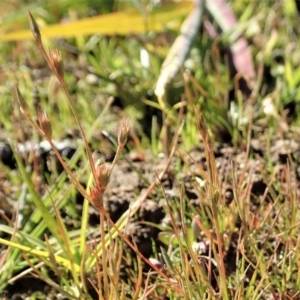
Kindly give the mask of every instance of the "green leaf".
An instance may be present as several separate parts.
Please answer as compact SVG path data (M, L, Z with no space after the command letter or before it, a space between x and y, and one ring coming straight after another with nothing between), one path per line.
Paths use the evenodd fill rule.
M11 144L11 149L13 150L18 166L20 172L23 179L27 186L31 196L32 196L32 200L34 204L39 211L41 215L48 227L51 232L57 239L61 241L61 238L59 234L59 228L57 223L55 219L51 214L48 207L47 208L41 198L36 191L33 183L28 173L27 172L23 163L17 152L16 152L12 143Z
M10 241L0 238L0 244L19 249L19 250L24 251L30 253L34 256L38 256L48 258L49 254L47 251L43 251L34 249L20 244L15 242ZM55 255L55 259L57 263L71 270L71 265L69 260L57 255ZM76 264L73 263L74 268L75 266L75 271L79 273L80 269L80 266Z
M171 269L173 271L175 271L171 260L168 254L163 247L160 247L161 253L164 261L170 270Z
M170 245L174 246L178 246L178 240L174 235L174 233L170 232L160 232L158 235L158 239L163 243L168 246Z
M283 8L284 14L288 17L295 17L297 13L297 9L296 5L295 0L284 0L283 3Z
M287 60L285 64L285 78L287 82L289 90L290 88L291 90L294 86L294 81L292 67L291 63Z

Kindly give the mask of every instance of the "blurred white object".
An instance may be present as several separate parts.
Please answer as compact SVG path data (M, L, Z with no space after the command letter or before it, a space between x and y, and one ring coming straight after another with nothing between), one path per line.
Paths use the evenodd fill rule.
M148 52L146 49L142 48L140 51L140 59L141 63L144 68L149 69L150 65L149 53Z

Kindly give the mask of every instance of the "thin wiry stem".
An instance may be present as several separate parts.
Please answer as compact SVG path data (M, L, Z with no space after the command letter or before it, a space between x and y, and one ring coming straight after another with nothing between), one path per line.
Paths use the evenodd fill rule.
M76 110L75 105L67 89L64 79L62 75L61 69L55 68L55 58L58 58L49 50L49 54L45 51L37 25L35 21L30 12L28 12L29 22L30 22L33 35L40 50L48 64L50 68L56 76L66 96L70 106L76 122L79 128L85 147L89 161L93 176L96 182L96 171L95 166L90 148L88 144L87 139Z

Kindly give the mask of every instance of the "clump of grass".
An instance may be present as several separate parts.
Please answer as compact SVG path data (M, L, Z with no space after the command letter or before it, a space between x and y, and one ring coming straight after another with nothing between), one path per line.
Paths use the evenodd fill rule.
M45 51L36 22L29 13L30 23L34 38L49 66L58 80L72 110L81 133L88 162L90 178L86 190L82 185L78 175L62 157L52 141L52 123L46 112L38 109L36 121L19 89L15 86L14 93L23 114L41 136L48 141L66 171L42 198L36 191L31 177L19 156L15 153L21 176L26 185L24 189L25 198L29 194L36 208L21 230L7 220L11 226L0 225L1 231L11 235L11 241L0 239L1 243L8 246L0 260L1 267L0 282L4 287L9 277L10 283L27 274L32 273L69 299L93 299L87 283L92 285L100 299L148 299L258 299L263 299L271 295L276 299L298 299L300 282L298 266L299 256L299 225L297 179L293 158L289 155L285 164L271 162L270 153L266 154L269 161L268 169L248 167L253 160L260 163L264 160L249 152L253 132L252 113L245 111L241 100L236 104L232 104L230 112L234 127L232 135L235 151L239 151L238 135L241 128L245 150L245 158L238 167L232 161L232 174L227 175L232 187L233 199L230 205L226 205L219 175L218 161L214 155L214 143L208 126L214 126L213 121L208 125L205 117L207 112L194 108L208 95L192 76L188 76L193 89L199 93L193 95L186 84L184 98L188 100L183 106L181 102L169 112L173 120L179 119L166 167L148 188L120 218L116 223L112 222L103 207L103 196L118 158L127 140L130 123L126 122L120 126L116 155L111 167L94 162L85 133L64 79L63 61L58 50ZM167 212L171 219L171 226L168 232L170 239L165 240L168 247L157 249L159 261L145 258L124 233L128 221L138 210L140 206L150 195L165 173L177 149L177 140L184 133L193 135L181 138L190 144L200 143L205 157L206 171L198 164L201 181L197 177L193 184L201 196L201 207L194 214L186 209L187 205L183 187L179 193L180 202L178 210L163 191ZM70 232L64 224L58 210L68 202L70 190L75 187L84 196L85 200L81 222L82 231ZM121 268L125 241L137 256L136 269L131 271L130 286L121 281ZM99 227L95 230L100 231L100 240L86 241L91 229L87 227L88 208L91 203L100 213ZM266 186L264 194L259 198L253 195L253 178L258 172ZM188 124L182 125L182 109L177 119L176 109L188 105L188 114L183 117ZM287 65L287 75L292 83L287 89L293 91L298 80L293 80ZM143 275L143 261L151 266L151 271ZM66 181L67 174L71 182L67 189L61 189L62 182ZM254 102L259 99L259 91L254 91L250 100ZM54 280L49 270L53 271L58 280ZM247 115L246 125L241 121ZM213 108L209 113L217 114ZM14 275L13 271L19 271L19 275ZM187 162L184 167L190 168Z
M36 43L47 62L50 68L55 75L68 101L80 131L89 162L93 184L85 189L69 167L67 163L61 155L52 140L52 129L51 122L46 112L39 109L37 113L38 124L31 115L30 110L24 98L20 92L17 85L15 85L14 92L22 113L35 129L51 146L54 152L70 179L72 184L81 194L86 199L99 211L100 215L101 245L101 256L100 260L101 268L97 273L98 281L98 285L97 290L103 290L105 299L114 299L115 291L119 292L118 288L113 292L110 282L111 276L108 265L116 269L120 260L117 255L114 259L106 254L107 246L113 249L112 242L106 238L112 235L107 236L105 230L105 225L106 219L110 222L112 226L115 226L109 218L103 207L103 195L110 179L110 175L122 150L126 143L129 131L129 122L125 121L120 127L118 137L118 146L114 160L110 168L103 164L97 166L93 159L86 135L82 126L72 99L69 93L64 78L64 67L60 52L56 49L47 53L43 45L39 29L30 12L28 14L32 33ZM47 227L58 242L59 248L54 247L52 239L45 236L45 251L33 250L32 254L35 259L29 258L26 254L25 259L31 270L39 277L43 279L51 286L61 291L63 290L58 286L48 276L48 278L39 271L40 266L33 265L37 258L47 265L52 267L56 275L64 281L63 274L60 270L60 265L66 267L71 272L74 284L66 285L69 287L63 293L68 295L69 298L79 297L83 299L88 296L87 292L86 279L85 273L90 271L95 265L96 260L99 263L98 252L92 252L96 259L89 267L89 269L85 269L85 261L88 249L87 246L81 247L79 252L75 247L74 242L70 240L69 235L56 206L51 196L51 192L48 190L54 215L49 212L45 204L36 192L19 158L18 162L22 175L27 179L27 183L33 196L33 201L39 211L40 215L45 221L45 227ZM12 241L6 241L1 239L2 243L10 246L22 251L26 251L31 248ZM85 232L79 236L81 237L80 245L84 245L86 241L85 236ZM112 282L118 286L118 280ZM121 235L120 229L116 228ZM102 285L103 280L104 289Z
M14 280L22 275L33 272L34 276L42 279L49 285L71 299L83 299L90 298L87 285L87 275L96 268L97 285L90 281L99 295L99 299L124 299L124 290L120 282L120 263L122 259L122 245L114 241L118 236L132 248L139 258L138 263L139 275L142 269L141 260L143 260L154 268L164 278L168 281L168 277L139 252L136 246L132 244L122 232L127 223L129 218L135 214L141 204L152 191L157 182L156 179L146 192L114 225L103 206L103 195L109 182L111 173L116 164L118 158L127 141L129 130L129 121L123 122L119 128L117 150L110 168L103 164L98 165L93 159L86 135L72 99L68 91L68 87L64 79L64 67L62 58L58 49L46 51L44 47L39 29L30 12L28 13L31 30L36 43L44 57L49 67L56 77L68 101L81 134L88 159L91 174L87 190L83 186L59 152L52 140L52 125L47 113L40 108L37 111L37 123L31 114L27 103L16 84L14 88L14 94L22 113L35 129L49 144L68 176L72 184L86 200L98 210L100 214L99 226L101 238L101 242L91 246L86 244L86 232L82 231L79 236L80 248L76 248L77 242L71 238L59 213L59 208L53 198L50 189L47 205L35 190L31 180L26 171L21 160L15 151L15 155L22 175L25 178L38 213L37 221L43 219L41 228L35 227L22 231L17 230L17 237L27 236L25 246L12 238L12 242L1 239L2 244L9 246L7 253L12 253L8 250L13 249L13 254L9 258L3 269L10 268L11 259L23 254L25 265L29 267L23 274L17 276ZM40 233L47 227L54 237L45 236L45 242L38 241L32 244L31 237L36 235L36 230ZM50 267L63 284L59 285L51 279L45 266ZM136 285L135 299L138 295L142 284L140 275ZM86 228L87 216L86 204L82 218L83 228ZM66 281L65 277L69 271L73 281ZM163 176L167 168L158 176L158 180ZM33 244L37 244L40 249L32 249ZM23 253L30 250L31 256ZM110 227L107 234L106 224ZM62 267L66 269L65 273L61 271ZM50 203L51 211L47 207ZM171 159L170 155L169 164Z

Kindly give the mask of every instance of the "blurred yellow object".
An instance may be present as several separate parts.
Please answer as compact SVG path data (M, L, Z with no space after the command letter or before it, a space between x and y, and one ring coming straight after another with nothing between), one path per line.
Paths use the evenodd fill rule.
M137 34L151 32L159 32L167 28L170 29L179 29L183 20L193 8L193 3L184 1L179 3L153 9L147 15L143 14L136 9L132 9L114 13L73 21L69 23L59 24L48 26L40 29L43 38L73 37L78 36L98 34L107 35L122 35ZM0 38L1 41L14 41L26 39L33 37L29 29L20 31L3 34Z

